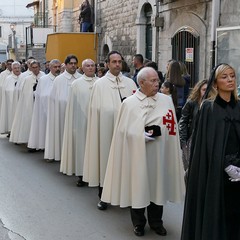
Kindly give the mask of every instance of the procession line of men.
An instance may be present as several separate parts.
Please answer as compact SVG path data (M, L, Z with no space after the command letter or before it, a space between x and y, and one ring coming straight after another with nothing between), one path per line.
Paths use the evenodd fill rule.
M154 69L147 67L140 70L137 77L138 89L134 81L121 73L123 57L118 51L111 51L107 57L107 66L109 70L106 75L99 79L95 76L95 64L93 60L87 59L82 62L83 76L77 72L78 58L73 55L68 55L64 62L66 69L60 76L61 61L55 59L49 62L50 72L46 75L40 71L40 64L34 60L29 63L29 73L24 77L14 68L19 66L16 62L12 63L12 77L8 81L12 91L11 100L16 104L5 104L8 98L7 88L2 83L2 105L0 113L0 120L4 122L9 117L2 108L10 108L15 112L11 127L0 128L2 134L10 132L10 141L16 143L26 143L31 151L45 148L44 157L48 162L60 161L60 172L67 175L74 175L78 177L77 186L84 186L87 182L89 187L99 187L98 195L100 200L97 206L101 210L106 210L109 203L123 207L129 207L135 235L143 237L146 220L144 213L147 207L149 225L158 235L166 235L167 233L162 220L163 206L167 201L176 202L182 201L184 189L183 176L183 169L181 165L181 154L175 111L171 98L162 94L158 93L159 85L158 75ZM2 81L0 73L0 87Z

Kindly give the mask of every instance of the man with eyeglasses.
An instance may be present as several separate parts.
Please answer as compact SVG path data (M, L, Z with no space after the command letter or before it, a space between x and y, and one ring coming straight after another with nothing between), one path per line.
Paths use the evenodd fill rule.
M122 104L116 122L103 186L102 201L123 207L130 207L131 218L134 229L135 236L143 236L146 223L145 210L147 207L147 216L150 227L156 234L164 236L168 233L163 225L162 217L163 211L163 206L167 201L176 202L183 201L184 186L183 177L183 170L181 164L181 154L178 130L174 105L170 97L158 92L159 86L159 80L157 72L152 67L145 67L139 71L137 78L138 83L140 87L133 96L129 97Z
M61 155L62 145L64 126L66 106L70 87L73 81L82 76L81 74L77 72L78 64L78 58L74 55L68 55L65 60L65 71L61 74L55 78L52 89L50 95L48 104L49 104L48 108L47 119L46 137L44 157L47 162L60 161L61 159Z
M121 73L123 57L118 51L111 51L107 57L107 64L109 71L95 83L93 87L89 105L89 112L87 128L87 132L85 153L84 162L83 181L88 182L90 187L99 186L99 198L101 198L101 194L109 152L113 131L114 126L121 103L125 98L130 96L136 91L136 86L133 80L126 77ZM107 210L107 204L101 201L97 205L99 210Z

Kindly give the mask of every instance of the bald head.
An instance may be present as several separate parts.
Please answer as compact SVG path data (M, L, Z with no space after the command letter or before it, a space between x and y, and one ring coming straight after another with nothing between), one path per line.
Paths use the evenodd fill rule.
M87 77L94 77L95 75L95 62L91 59L85 59L84 61L83 59L82 65L82 69L84 73Z

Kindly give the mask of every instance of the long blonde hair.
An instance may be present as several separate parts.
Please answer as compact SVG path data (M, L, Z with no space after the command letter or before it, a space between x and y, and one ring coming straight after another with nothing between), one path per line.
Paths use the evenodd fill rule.
M203 80L202 80L198 82L197 83L192 90L188 98L188 100L197 101L199 104L201 101L201 90L202 86L208 83L208 81L209 80L205 79Z

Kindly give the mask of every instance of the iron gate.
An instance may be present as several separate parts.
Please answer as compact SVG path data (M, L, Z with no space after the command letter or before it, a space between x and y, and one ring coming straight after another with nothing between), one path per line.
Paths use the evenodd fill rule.
M185 27L184 27L176 33L172 39L172 59L183 62L186 66L189 73L191 77L191 81L190 85L191 89L199 79L199 37L191 28Z

